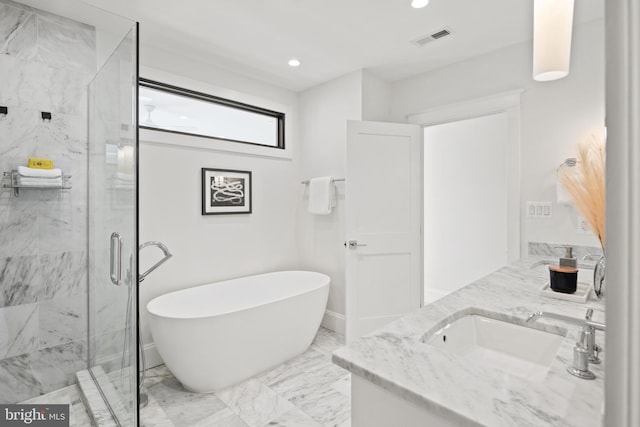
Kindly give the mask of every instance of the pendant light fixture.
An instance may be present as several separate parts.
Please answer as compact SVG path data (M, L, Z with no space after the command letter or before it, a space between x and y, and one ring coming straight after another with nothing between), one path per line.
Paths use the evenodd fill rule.
M573 20L574 0L534 0L533 62L533 78L537 81L550 81L560 79L568 75L570 67L571 45Z
M412 0L411 5L412 7L417 9L422 8L427 6L429 2L429 0Z

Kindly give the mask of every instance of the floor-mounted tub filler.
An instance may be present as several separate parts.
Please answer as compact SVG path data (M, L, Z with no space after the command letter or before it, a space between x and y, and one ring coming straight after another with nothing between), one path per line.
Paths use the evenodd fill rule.
M281 271L198 286L166 294L151 300L146 307L151 315L151 331L159 353L168 368L186 389L197 392L211 392L238 383L300 354L309 347L318 329L326 307L331 278L321 273L302 271Z

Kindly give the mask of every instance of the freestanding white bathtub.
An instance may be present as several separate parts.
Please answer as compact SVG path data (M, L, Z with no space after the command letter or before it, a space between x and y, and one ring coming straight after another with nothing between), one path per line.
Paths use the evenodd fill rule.
M310 345L319 327L327 302L330 278L322 273L302 271L284 271L257 275L194 287L162 295L149 302L147 308L151 316L150 327L158 352L169 369L186 389L197 392L209 392L218 390L239 382L280 364L304 352Z

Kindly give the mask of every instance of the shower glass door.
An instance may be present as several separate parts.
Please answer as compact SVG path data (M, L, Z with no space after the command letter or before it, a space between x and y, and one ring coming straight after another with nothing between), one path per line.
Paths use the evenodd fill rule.
M89 371L117 425L134 427L137 423L137 337L136 333L137 301L137 120L137 25L134 25L89 85L89 174L88 187L89 237Z

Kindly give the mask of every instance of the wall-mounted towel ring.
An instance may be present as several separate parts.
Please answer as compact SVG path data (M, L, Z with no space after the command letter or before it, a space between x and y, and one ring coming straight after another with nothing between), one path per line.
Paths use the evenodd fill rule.
M561 179L560 175L560 171L564 168L569 167L575 167L578 162L576 158L567 158L560 164L556 170L556 186L557 204L562 205L572 205L572 199Z
M566 167L575 167L578 162L579 161L575 158L566 158L558 167L556 171L559 172L561 168Z

